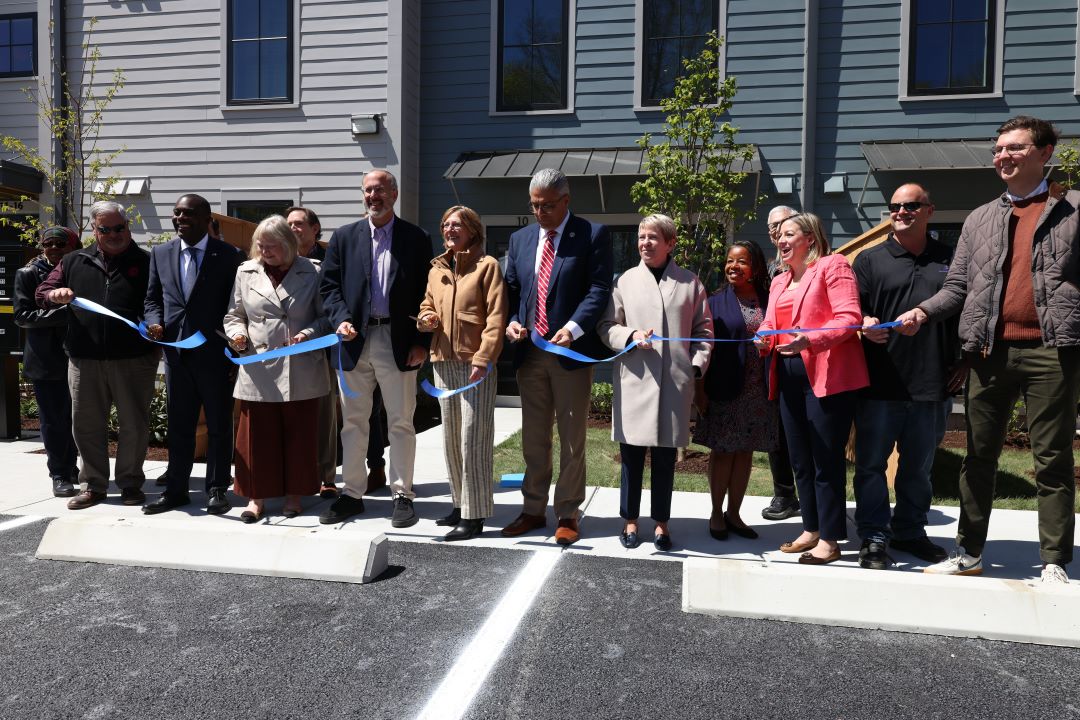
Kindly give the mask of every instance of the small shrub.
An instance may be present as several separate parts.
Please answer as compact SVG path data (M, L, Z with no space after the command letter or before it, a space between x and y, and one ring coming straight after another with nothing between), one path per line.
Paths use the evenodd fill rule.
M39 413L37 403L34 398L26 398L24 397L20 399L20 413L23 418L37 418Z
M591 390L591 397L590 414L596 416L610 418L612 411L613 387L610 383L593 383Z
M167 403L164 380L161 376L156 383L150 406L150 442L159 445L165 445L167 438L167 428L168 424ZM115 440L118 436L118 421L115 406L111 406L109 411L108 422L109 437Z

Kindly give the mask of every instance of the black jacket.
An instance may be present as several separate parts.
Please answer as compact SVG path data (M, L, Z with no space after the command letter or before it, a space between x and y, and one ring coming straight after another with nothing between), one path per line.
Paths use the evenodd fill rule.
M66 380L67 376L68 360L64 350L69 311L67 307L46 310L38 307L35 301L35 290L54 268L43 256L37 256L15 274L15 298L14 311L16 324L26 330L23 357L23 373L31 381Z

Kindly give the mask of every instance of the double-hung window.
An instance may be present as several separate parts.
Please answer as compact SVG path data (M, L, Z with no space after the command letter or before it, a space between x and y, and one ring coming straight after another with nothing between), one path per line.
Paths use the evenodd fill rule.
M998 5L1004 0L908 0L902 48L906 51L905 65L906 81L901 89L908 97L982 95L1000 93L1000 15Z
M18 15L0 15L0 78L17 77L30 77L36 75L36 14L20 14Z
M637 95L639 107L658 107L661 100L673 96L675 79L683 73L683 60L697 56L705 48L708 34L714 31L720 33L720 3L716 0L640 0L640 52Z
M493 59L494 69L494 112L564 111L570 108L571 58L573 46L570 31L574 0L495 0L496 18Z
M291 103L294 99L294 20L293 3L298 0L228 0L227 65L228 69L227 92L229 105Z

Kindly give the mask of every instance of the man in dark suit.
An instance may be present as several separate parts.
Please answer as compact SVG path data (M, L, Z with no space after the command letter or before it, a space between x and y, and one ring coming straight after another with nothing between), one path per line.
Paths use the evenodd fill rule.
M208 514L224 514L231 508L225 494L231 482L232 432L232 367L224 353L225 341L218 333L231 298L236 271L244 257L234 246L208 236L211 217L211 205L201 196L188 193L175 202L172 221L178 237L152 249L144 316L150 337L173 342L201 331L207 343L189 350L165 347L169 458L167 487L158 499L143 506L144 514L158 514L189 503L189 481L195 453L195 434L201 408L205 410L208 435L207 469L205 481Z
M364 175L363 188L368 217L337 229L332 235L322 267L322 292L324 309L343 342L342 363L346 381L357 397L342 396L343 426L341 434L343 453L342 473L344 484L342 494L319 519L323 524L337 523L364 511L363 498L368 482L363 456L367 448L373 390L378 385L388 417L390 454L387 474L394 500L392 526L405 528L416 523L412 486L416 439L413 421L416 398L416 373L426 357L432 334L418 332L414 319L425 292L433 251L430 237L424 230L395 216L393 207L399 194L395 177L385 170L373 170Z
M505 335L518 345L514 360L522 405L522 445L526 469L523 487L523 513L502 531L503 536L514 537L546 525L546 509L552 476L552 424L557 421L561 444L560 473L555 489L554 508L558 521L555 541L566 546L579 539L578 510L585 497L585 465L586 421L591 397L592 367L539 350L528 337L530 328L551 342L592 357L602 357L605 350L593 330L610 302L613 262L611 241L607 228L569 213L570 194L567 178L558 170L542 169L530 181L530 208L538 222L512 234L505 277L510 290L511 319Z

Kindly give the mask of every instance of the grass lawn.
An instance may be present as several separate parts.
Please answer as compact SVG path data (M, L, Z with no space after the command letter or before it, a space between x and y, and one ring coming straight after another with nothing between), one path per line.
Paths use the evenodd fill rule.
M1002 453L997 480L995 508L1036 510L1036 489L1032 475L1032 459L1030 451L1006 448ZM618 444L610 440L610 428L589 428L586 455L588 485L618 488L620 467L615 458L619 451ZM935 490L933 505L959 506L958 476L963 454L962 449L938 448L935 461L933 479ZM518 431L495 449L494 468L496 479L505 473L517 473L525 471L521 453L521 437ZM748 495L772 496L772 483L766 453L755 453ZM708 483L704 474L675 472L675 490L708 493ZM855 466L848 464L848 499L853 501L852 480ZM559 473L558 440L557 434L554 441L554 472ZM1080 513L1080 494L1078 494L1076 509ZM707 448L692 446L696 450L707 452Z

